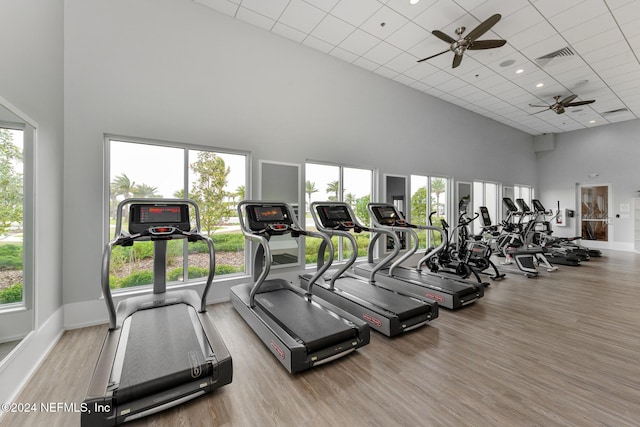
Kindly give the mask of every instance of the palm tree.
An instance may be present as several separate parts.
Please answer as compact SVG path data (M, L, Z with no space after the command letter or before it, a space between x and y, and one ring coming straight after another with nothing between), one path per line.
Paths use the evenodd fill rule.
M357 200L356 201L356 196L352 193L347 193L344 198L344 202L348 204L349 206L353 207L355 204Z
M235 193L234 195L239 198L240 202L241 201L245 199L245 186L243 185L236 187Z
M111 184L111 191L116 195L122 195L125 199L130 198L133 192L136 185L134 181L130 180L130 179L126 174L122 174L115 177Z
M339 194L340 188L339 181L332 181L327 184L326 192L328 193L332 193L336 194L334 196L330 196L329 199L331 201L335 201L339 200Z
M308 195L309 199L309 205L311 202L311 195L319 191L316 187L314 182L308 181L306 181L305 188L305 193Z
M157 187L150 186L146 184L139 184L133 188L132 192L135 197L146 198L157 198L161 196L157 194Z
M439 203L439 195L446 192L446 180L442 178L431 178L431 193L435 195L435 205L431 209L435 208L435 211L438 211L437 215L440 216L440 211L439 206L441 206L441 203Z
M173 193L173 197L180 199L184 199L185 197L185 190L183 189L179 189L181 190L178 190Z

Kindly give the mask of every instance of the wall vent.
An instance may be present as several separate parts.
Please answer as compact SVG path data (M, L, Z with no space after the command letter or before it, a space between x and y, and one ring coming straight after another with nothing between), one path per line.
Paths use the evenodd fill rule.
M554 59L559 58L566 57L575 55L570 47L566 47L547 54L535 59L535 62L541 67L545 66Z
M629 111L628 109L623 107L624 108L620 108L612 110L607 111L602 113L603 114L613 114L622 112L626 112Z

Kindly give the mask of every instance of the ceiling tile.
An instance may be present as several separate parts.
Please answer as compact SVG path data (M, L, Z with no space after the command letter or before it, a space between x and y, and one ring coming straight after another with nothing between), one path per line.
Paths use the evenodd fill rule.
M307 35L307 34L295 29L281 23L276 23L273 27L271 31L274 33L278 34L294 41L301 43Z
M282 14L279 21L291 27L307 33L311 32L321 21L326 16L326 12L308 4L301 0L291 0L291 1Z
M367 59L381 65L385 64L402 53L402 51L386 42L382 41L377 45L363 55Z
M440 0L412 20L428 31L441 30L455 38L455 30L457 26L464 25L471 27L477 25L478 21L471 16L467 15L466 11L453 2L446 0ZM455 21L456 25L449 25ZM465 19L461 19L466 15Z
M374 62L362 57L360 57L352 63L368 70L373 71L380 67L380 65Z
M331 51L335 46L325 41L312 36L308 36L303 42L302 44L313 48L322 52L327 53Z
M311 35L326 42L337 46L339 44L351 33L355 30L355 27L331 15L327 15L311 33Z
M195 0L196 2L215 10L234 17L238 9L238 5L232 1L224 0Z
M270 31L276 21L263 15L241 6L236 14L236 18L240 20L248 23L263 29Z
M613 13L619 25L624 25L636 21L640 18L640 3L636 0L627 3L623 6L614 10Z
M340 48L341 47L336 47L329 52L330 54L347 62L351 63L356 60L359 56Z
M305 2L314 6L326 12L329 12L338 2L338 0L304 0Z
M429 32L423 28L412 22L408 22L407 24L385 39L389 43L403 50L408 50L432 35Z
M342 0L329 12L333 15L355 26L360 26L379 9L382 7L381 3L376 0Z
M385 6L383 6L362 24L360 28L381 39L385 39L409 22L408 19L402 16L393 10Z
M422 0L418 3L414 5L410 4L408 0L391 0L386 3L386 6L390 7L400 14L409 19L413 19L418 15L435 4L438 0Z
M549 18L558 14L571 8L579 5L584 0L560 0L562 1L554 0L534 0L532 4L538 11L546 17Z
M418 67L416 63L415 57L405 52L401 53L386 63L385 66L394 70L398 72L406 74L410 77L415 79L419 79L427 75L427 67ZM420 70L417 76L411 73L405 73L406 71L412 69L416 69L416 71Z
M399 74L398 72L384 66L381 66L375 70L376 73L386 77L389 78L393 78Z
M586 39L590 39L595 37L606 38L602 35L609 30L616 29L619 31L618 27L614 19L609 13L605 13L567 29L562 32L562 36L570 43L574 45Z
M582 0L578 5L562 12L548 19L553 26L561 33L580 24L588 21L608 12L605 2L601 0Z
M510 37L521 33L529 28L533 27L543 21L544 17L533 7L531 5L527 5L510 15L502 18L502 20L495 25L492 30L494 32L500 37L508 41Z
M290 0L272 0L268 1L258 0L242 0L241 6L250 10L272 19L277 20L287 6Z
M340 47L359 56L363 55L364 53L368 51L380 42L380 40L372 35L366 32L359 29L354 30L348 37L341 42L339 46Z

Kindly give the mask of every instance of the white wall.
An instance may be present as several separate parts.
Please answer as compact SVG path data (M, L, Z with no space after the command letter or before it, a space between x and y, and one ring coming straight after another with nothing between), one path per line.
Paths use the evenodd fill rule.
M609 246L614 249L631 250L633 243L633 218L614 218L621 213L621 204L632 204L632 199L639 196L640 184L638 169L640 162L640 119L555 135L555 149L537 152L538 190L543 204L548 208L555 208L559 199L562 208L577 210L576 184L612 184L614 211L609 213L613 218L612 242ZM581 234L575 227L577 222L575 218L567 227L556 227L554 233L563 236ZM591 173L599 173L596 178L588 178Z
M375 167L382 173L444 174L466 180L477 178L513 183L536 184L535 155L531 136L436 99L382 77L185 0L151 0L127 1L67 0L65 12L65 205L83 207L66 211L64 219L64 304L98 307L100 259L102 249L103 199L103 133L108 133L246 150L251 152L255 172L260 158L300 164L309 159ZM84 237L80 243L70 230Z
M57 315L62 312L62 227L63 108L63 0L50 0L45 2L37 0L0 0L0 39L2 43L0 74L0 95L38 124L35 149L36 175L36 206L35 219L37 232L35 246L35 312L34 319L35 331L25 339L19 348L0 368L0 402L7 402L36 365L39 360L62 330L62 317ZM11 322L9 316L0 314L0 322Z

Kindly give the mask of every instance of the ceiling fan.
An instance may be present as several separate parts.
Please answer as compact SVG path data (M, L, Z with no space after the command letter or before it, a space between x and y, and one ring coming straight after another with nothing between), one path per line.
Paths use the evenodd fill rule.
M572 102L578 95L572 94L561 100L560 101L561 95L554 96L555 103L551 105L545 105L529 104L530 107L544 107L545 109L532 114L537 114L545 111L548 109L553 111L557 114L562 114L565 112L566 108L571 107L590 104L595 102L595 100L589 100Z
M449 51L453 51L455 53L452 65L452 69L458 67L461 63L463 55L466 49L473 50L490 49L500 47L504 45L507 41L502 39L494 40L476 40L481 36L492 28L501 18L501 14L494 14L475 28L464 37L457 40L441 31L437 30L432 31L432 34L438 38L450 44L449 49L431 56L418 60L417 62L425 61L443 54ZM463 25L455 30L455 34L460 38L466 29Z

